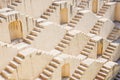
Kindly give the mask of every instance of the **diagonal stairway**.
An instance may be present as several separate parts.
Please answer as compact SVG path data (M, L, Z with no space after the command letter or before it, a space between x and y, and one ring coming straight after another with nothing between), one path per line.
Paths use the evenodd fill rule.
M71 33L66 33L62 40L61 40L59 44L58 42L58 45L54 48L57 50L63 52L64 49L69 45L71 40L73 39L74 35L70 34Z
M27 35L26 39L24 39L25 42L29 44L33 43L32 42L38 35L44 28L45 27L39 26L35 26L28 36Z
M112 41L118 38L119 36L120 38L119 32L120 34L120 28L116 27L114 27L110 34L109 34L107 38L108 40L112 40Z
M111 69L108 67L104 65L103 65L99 72L98 73L94 80L105 80L105 79L109 73Z
M80 80L81 77L87 69L88 67L86 64L82 63L80 63L80 64L75 71L70 78L70 80Z
M70 19L70 21L67 25L73 28L77 25L80 20L84 15L84 14L78 12L72 19L71 21Z
M2 79L5 80L7 80L5 79L9 80L9 79L12 74L22 62L26 57L29 53L36 51L36 49L32 48L29 48L25 49L20 52L14 57L12 61L11 60L7 66L6 66L4 70L1 71L0 78L2 78L0 80ZM23 53L22 54L22 52L23 52Z
M86 0L81 0L81 2L78 6L78 8L79 8L86 9L84 8L88 5L88 1Z
M110 43L105 51L102 56L102 58L104 58L108 60L110 60L111 57L115 50L117 46L112 43Z
M104 16L107 11L110 7L110 5L104 4L100 10L98 11L97 15L100 16Z
M99 20L98 20L94 26L90 31L90 33L97 35L100 33L100 30L102 26L104 23L105 22L103 22Z
M52 75L59 66L60 66L61 62L59 58L58 57L54 57L56 58L53 58L50 62L45 68L42 72L37 79L34 80L51 80L49 79L53 76Z
M59 6L59 4L53 3L52 2L52 6L51 4L48 9L45 11L41 17L41 18L46 19L47 19L56 11L58 6Z
M87 43L87 45L85 45L85 46L81 52L81 54L86 55L84 56L89 56L89 55L94 48L94 47L96 43L94 40L90 39Z

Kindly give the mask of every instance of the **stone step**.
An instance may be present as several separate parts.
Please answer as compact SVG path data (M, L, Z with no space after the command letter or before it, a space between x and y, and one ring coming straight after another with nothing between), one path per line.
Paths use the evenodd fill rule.
M101 76L102 75L98 75L97 74L96 79L101 80L105 80L105 77Z
M47 65L46 69L52 72L53 72L55 68L53 66Z
M63 52L64 48L59 46L56 46L55 49L60 51Z
M75 78L80 79L81 75L77 73L75 73L71 76L77 77Z
M87 56L91 53L89 53L85 51L81 51L81 55L82 53L83 55Z
M54 9L49 9L51 8L47 9L47 12L53 13L54 11Z
M25 41L25 42L29 44L31 44L33 40L27 38L23 40Z
M74 18L71 19L78 22L79 22L79 19L74 17Z
M44 74L40 74L40 78L43 80L48 80L49 78L50 77Z
M5 69L7 71L11 73L16 69L8 65Z
M37 32L41 32L41 28L37 27L34 27L33 30Z
M110 59L110 56L104 55L101 56L106 59Z
M49 7L49 8L54 9L56 9L56 7L52 5L50 6Z
M33 35L29 35L25 38L32 40L33 40L37 37Z
M49 65L53 66L55 68L59 67L58 66L58 64L57 63L52 61L52 62L49 63Z
M1 72L1 74L2 76L7 79L10 75L10 73L4 70Z
M67 45L63 43L59 43L58 46L65 48L66 48Z
M105 73L109 73L109 70L106 69L102 67L100 70L100 71Z
M42 15L41 18L48 19L48 16L46 15Z
M15 61L20 64L23 60L22 58L16 56L15 58L14 56L14 61Z
M60 64L60 61L58 59L54 58L51 60L55 62L58 64Z
M85 72L77 68L75 71L75 73L78 73L82 75L82 74Z
M52 74L52 72L48 70L44 69L43 71L43 75L44 74L50 77Z
M71 75L70 80L80 80L76 78L77 77L72 76Z
M87 45L94 46L95 46L95 43L89 41L87 44Z
M99 75L106 77L108 75L106 73L102 72L98 72L98 76Z
M62 38L61 42L67 44L71 43L70 42L69 40L63 39Z
M68 22L68 26L73 27L77 26L75 25L77 24L69 23Z
M30 35L32 35L36 36L40 33L38 32L37 32L33 30L34 31L31 31Z
M73 37L66 35L65 34L64 39L65 39L69 41L71 41Z
M84 71L88 68L82 65L79 65L78 68L79 69L83 71Z
M70 23L77 24L77 21L71 20Z
M18 63L14 61L10 61L9 65L14 68L16 69L17 68L19 64Z

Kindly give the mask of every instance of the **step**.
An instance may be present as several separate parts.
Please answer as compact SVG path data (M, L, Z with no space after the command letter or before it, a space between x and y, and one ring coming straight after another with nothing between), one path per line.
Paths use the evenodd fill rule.
M53 73L45 69L43 70L43 74L44 74L50 77L52 74Z
M65 39L62 39L61 41L62 43L69 44L71 42Z
M59 43L58 46L62 46L60 47L66 48L67 45L63 43Z
M100 71L105 73L109 73L109 70L106 69L102 67L100 70Z
M10 61L9 65L14 68L16 69L17 68L19 64L18 63L14 61Z
M55 68L53 66L47 65L46 69L52 72L53 72Z
M66 35L65 34L64 39L71 41L73 37L71 37Z
M92 50L94 48L91 46L87 45L84 47Z
M71 20L70 23L78 24L77 23L77 22L73 20Z
M77 24L69 23L68 22L68 26L73 27L77 26L75 25Z
M64 48L59 46L57 46L54 48L60 51L63 52Z
M80 65L79 64L78 69L85 71L87 68L87 67Z
M33 29L34 31L41 32L41 28L38 27L34 27Z
M113 55L110 53L104 52L104 55L106 55L110 57Z
M43 80L49 80L49 76L48 76L44 74L40 74L40 78Z
M81 75L77 73L75 73L71 76L77 77L75 78L80 79Z
M53 58L52 61L57 62L55 63L60 64L60 61L57 59Z
M49 12L45 12L44 15L51 16L51 13Z
M71 75L70 80L80 80L76 78L77 77L72 76Z
M26 43L31 44L32 42L33 41L27 38L25 39L24 39Z
M11 73L16 69L8 65L5 69L7 69L5 70Z
M112 53L115 51L107 49L106 48L105 52Z
M36 36L40 33L39 32L33 31L32 30L30 34Z
M83 17L80 15L75 15L74 17L79 19Z
M84 48L83 51L90 53L91 51L92 50L88 48Z
M53 13L54 11L54 9L47 9L47 12Z
M110 59L110 56L104 55L101 56L106 59Z
M51 5L50 7L49 5L49 8L54 9L56 9L56 7Z
M27 39L33 40L37 37L33 35L29 35L28 34Z
M85 72L77 68L75 71L75 73L78 73L82 75L82 74Z
M92 30L89 32L96 35L99 33L97 32L96 32Z
M99 73L98 71L98 75L100 75L106 77L108 75L105 73L100 71Z
M48 19L48 16L46 15L42 15L41 18Z
M10 73L4 70L1 72L1 74L2 76L7 79L10 75Z
M106 80L104 79L106 78L100 75L98 75L97 74L96 79L102 80Z
M114 50L115 50L115 48L110 46L108 46L107 49Z
M58 64L57 63L52 61L52 62L49 63L49 65L53 66L55 68L59 67L58 66Z
M77 18L72 18L72 20L79 22L79 19Z
M20 64L23 60L22 58L16 56L15 58L14 56L14 61L15 61Z
M85 51L81 51L81 55L82 53L83 55L87 56L91 53L89 53Z

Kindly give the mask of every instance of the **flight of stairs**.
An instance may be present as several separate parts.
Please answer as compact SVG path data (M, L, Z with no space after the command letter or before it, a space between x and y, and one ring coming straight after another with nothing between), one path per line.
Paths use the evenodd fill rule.
M98 20L94 26L90 31L90 33L97 35L100 33L100 30L102 26L104 23L105 22L103 22L99 20Z
M98 73L94 80L105 80L105 79L109 73L111 69L108 67L104 65L103 65L99 72Z
M70 23L69 21L68 26L72 27L73 29L75 27L80 20L84 15L84 14L78 12L72 19L71 21L70 19Z
M118 73L114 79L115 80L120 80L120 72L118 72Z
M15 71L19 64L21 64L21 63L24 59L25 57L21 54L18 53L17 56L14 57L12 61L10 61L10 63L6 66L4 70L1 71L0 77L6 80L6 79L9 80L9 78L14 71ZM1 80L1 79L0 78L0 80Z
M57 58L53 58L51 62L50 60L50 62L45 68L42 73L41 73L37 79L34 80L50 80L50 79L52 75L58 67L59 67L61 63L59 59Z
M84 56L88 56L94 48L94 47L96 43L94 40L90 39L87 43L87 45L85 45L85 46L81 52L81 54L86 55Z
M88 66L86 64L82 63L80 63L80 64L75 71L70 78L70 80L80 80L80 79L86 70L87 70Z
M19 0L14 0L16 1L12 1L11 4L8 4L7 7L12 9L16 9L14 8L16 7L21 3L23 3Z
M114 27L112 31L108 36L107 39L109 40L113 40L111 41L118 39L116 38L120 37L119 32L120 34L120 28Z
M24 39L24 43L25 42L29 44L33 43L32 42L38 35L44 28L44 27L39 26L35 26L28 36Z
M100 16L104 16L104 15L107 11L109 9L110 5L104 4L100 10L98 11L97 15Z
M73 39L74 35L70 34L71 33L66 33L62 40L61 40L59 44L58 42L58 45L54 48L57 50L63 52L64 49L69 45L71 40Z
M43 14L41 17L41 18L46 19L48 19L56 10L59 5L60 4L52 3L51 7L50 5L49 7Z
M112 43L110 43L102 56L102 58L104 58L108 60L110 60L111 57L117 46L116 46Z
M83 9L88 5L88 1L86 0L82 0L78 6L78 8L82 8Z

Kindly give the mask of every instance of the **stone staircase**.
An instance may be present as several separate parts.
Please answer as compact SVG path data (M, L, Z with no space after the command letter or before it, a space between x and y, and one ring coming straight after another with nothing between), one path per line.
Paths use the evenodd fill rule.
M102 26L104 23L103 21L98 20L94 26L90 31L91 35L92 34L98 35L100 32L100 30Z
M94 47L96 43L94 40L90 39L87 43L87 45L85 45L85 46L81 52L81 54L86 55L84 56L89 56L89 55L94 48Z
M98 11L97 15L100 16L104 16L104 15L110 7L110 5L104 4L100 10Z
M59 5L60 4L52 3L52 5L50 5L48 9L45 11L41 17L41 18L46 19L48 19L56 10Z
M12 61L11 60L7 66L6 66L4 70L2 70L0 76L0 80L7 80L5 79L10 80L11 77L13 73L22 62L26 57L29 53L34 51L37 49L32 48L28 48L24 50L23 49L20 53L19 51L18 54L14 57Z
M78 8L79 8L86 9L84 8L88 5L88 1L86 0L81 0L81 2L78 6Z
M34 80L51 80L49 79L53 76L52 75L58 67L59 67L61 63L61 59L58 57L54 57L56 58L53 58L50 62L45 68L39 76L39 77Z
M58 42L58 45L54 48L57 50L63 52L64 49L69 45L71 40L73 39L74 35L70 34L71 33L66 33L62 40L61 40L59 44Z
M111 69L108 67L104 65L103 65L99 72L98 73L94 80L105 80L105 79L109 73Z
M35 26L28 36L27 35L26 39L24 39L25 42L29 44L33 43L32 42L38 35L38 34L45 28L39 25L37 26Z
M108 60L110 60L110 59L112 56L117 46L115 45L113 44L115 43L110 43L102 56L102 58L104 58Z
M71 21L70 19L70 21L67 25L73 28L77 25L80 20L84 15L83 13L78 12L72 19Z
M119 32L120 34L120 28L116 27L114 27L112 31L108 36L107 39L110 40L114 41L115 40L119 37L120 37Z
M12 1L10 5L9 3L7 6L8 8L15 9L18 5L22 3L20 0L14 0L16 1Z
M80 64L75 71L70 78L70 80L80 80L81 77L87 69L88 67L89 66L81 62Z
M114 79L112 80L120 80L120 72L118 72L118 73Z

